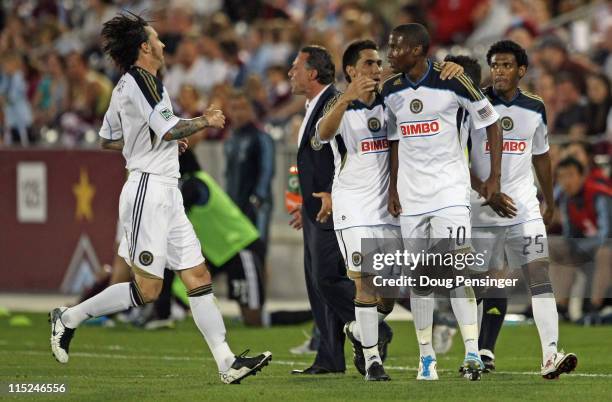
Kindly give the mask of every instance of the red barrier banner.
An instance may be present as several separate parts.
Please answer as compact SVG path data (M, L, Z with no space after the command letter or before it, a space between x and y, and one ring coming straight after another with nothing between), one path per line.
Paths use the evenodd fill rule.
M103 264L112 262L118 215L118 204L120 192L126 177L123 158L119 153L103 151L67 150L7 150L0 150L0 291L62 291L68 293L77 293L85 286L91 283Z

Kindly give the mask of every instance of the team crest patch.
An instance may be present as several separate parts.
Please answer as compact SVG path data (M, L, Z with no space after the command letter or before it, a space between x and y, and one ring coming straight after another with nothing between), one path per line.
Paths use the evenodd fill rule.
M173 116L173 112L168 108L166 108L162 110L161 109L160 113L163 118L168 121Z
M513 129L513 120L509 117L506 116L501 119L501 126L504 131L509 131Z
M310 142L311 148L316 151L318 151L322 149L323 145L319 139L318 140L317 136L312 136Z
M410 108L411 112L417 114L421 112L423 108L423 104L421 100L417 99L413 99L410 104Z
M352 253L352 261L353 265L358 266L360 266L363 258L361 253L356 251Z
M368 127L370 131L374 132L378 132L381 128L381 125L380 121L375 117L371 117L373 118L368 119Z
M148 251L142 251L139 255L139 262L144 266L148 266L152 264L154 258L153 257L152 253Z

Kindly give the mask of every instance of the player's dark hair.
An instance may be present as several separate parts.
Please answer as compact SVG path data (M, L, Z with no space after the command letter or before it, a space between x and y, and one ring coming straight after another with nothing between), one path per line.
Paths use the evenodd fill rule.
M342 70L344 74L346 81L350 83L352 81L346 71L347 66L355 66L359 59L360 51L369 49L374 50L378 50L378 47L374 41L368 39L366 40L360 40L352 42L346 49L343 55L342 64Z
M465 55L447 55L444 60L455 63L463 67L466 75L472 80L477 87L481 85L480 84L482 79L482 70L480 65L476 59Z
M313 69L317 71L317 80L320 84L325 85L332 83L334 81L335 71L335 67L330 54L327 49L321 46L313 45L301 47L300 52L308 55L306 62L306 67L309 69Z
M118 67L123 71L129 69L136 61L138 57L141 44L148 41L148 34L145 29L149 24L141 17L128 11L128 14L119 14L110 20L104 23L101 33L103 41L103 49L105 53L109 55Z
M522 66L528 67L528 57L525 49L515 42L510 40L502 40L493 44L489 49L486 56L487 63L490 67L493 55L498 54L513 54L517 63L519 67Z
M414 23L409 23L407 24L399 25L392 30L392 32L403 36L404 42L408 44L411 48L418 46L422 46L422 55L426 56L429 50L431 40L428 32L426 28L422 24Z
M557 166L557 171L562 168L575 167L580 175L581 177L584 173L585 168L578 160L573 157L570 156L563 159Z

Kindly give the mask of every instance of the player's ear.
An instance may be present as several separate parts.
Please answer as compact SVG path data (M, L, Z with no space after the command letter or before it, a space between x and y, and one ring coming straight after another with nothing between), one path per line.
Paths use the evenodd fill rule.
M520 79L524 77L526 73L526 66L519 66L518 70L518 74L519 78Z
M354 66L348 65L345 70L346 73L353 81L357 74Z

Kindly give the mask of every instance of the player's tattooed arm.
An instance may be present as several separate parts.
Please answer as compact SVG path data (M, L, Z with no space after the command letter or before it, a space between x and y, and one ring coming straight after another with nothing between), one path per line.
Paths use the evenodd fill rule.
M100 140L100 144L103 149L113 150L118 151L122 151L124 145L124 141L123 138L116 140L111 140L103 138Z
M167 141L178 140L189 136L207 127L222 128L225 123L225 117L222 111L211 106L202 116L192 119L182 119L172 128L168 132L164 134L163 139Z

